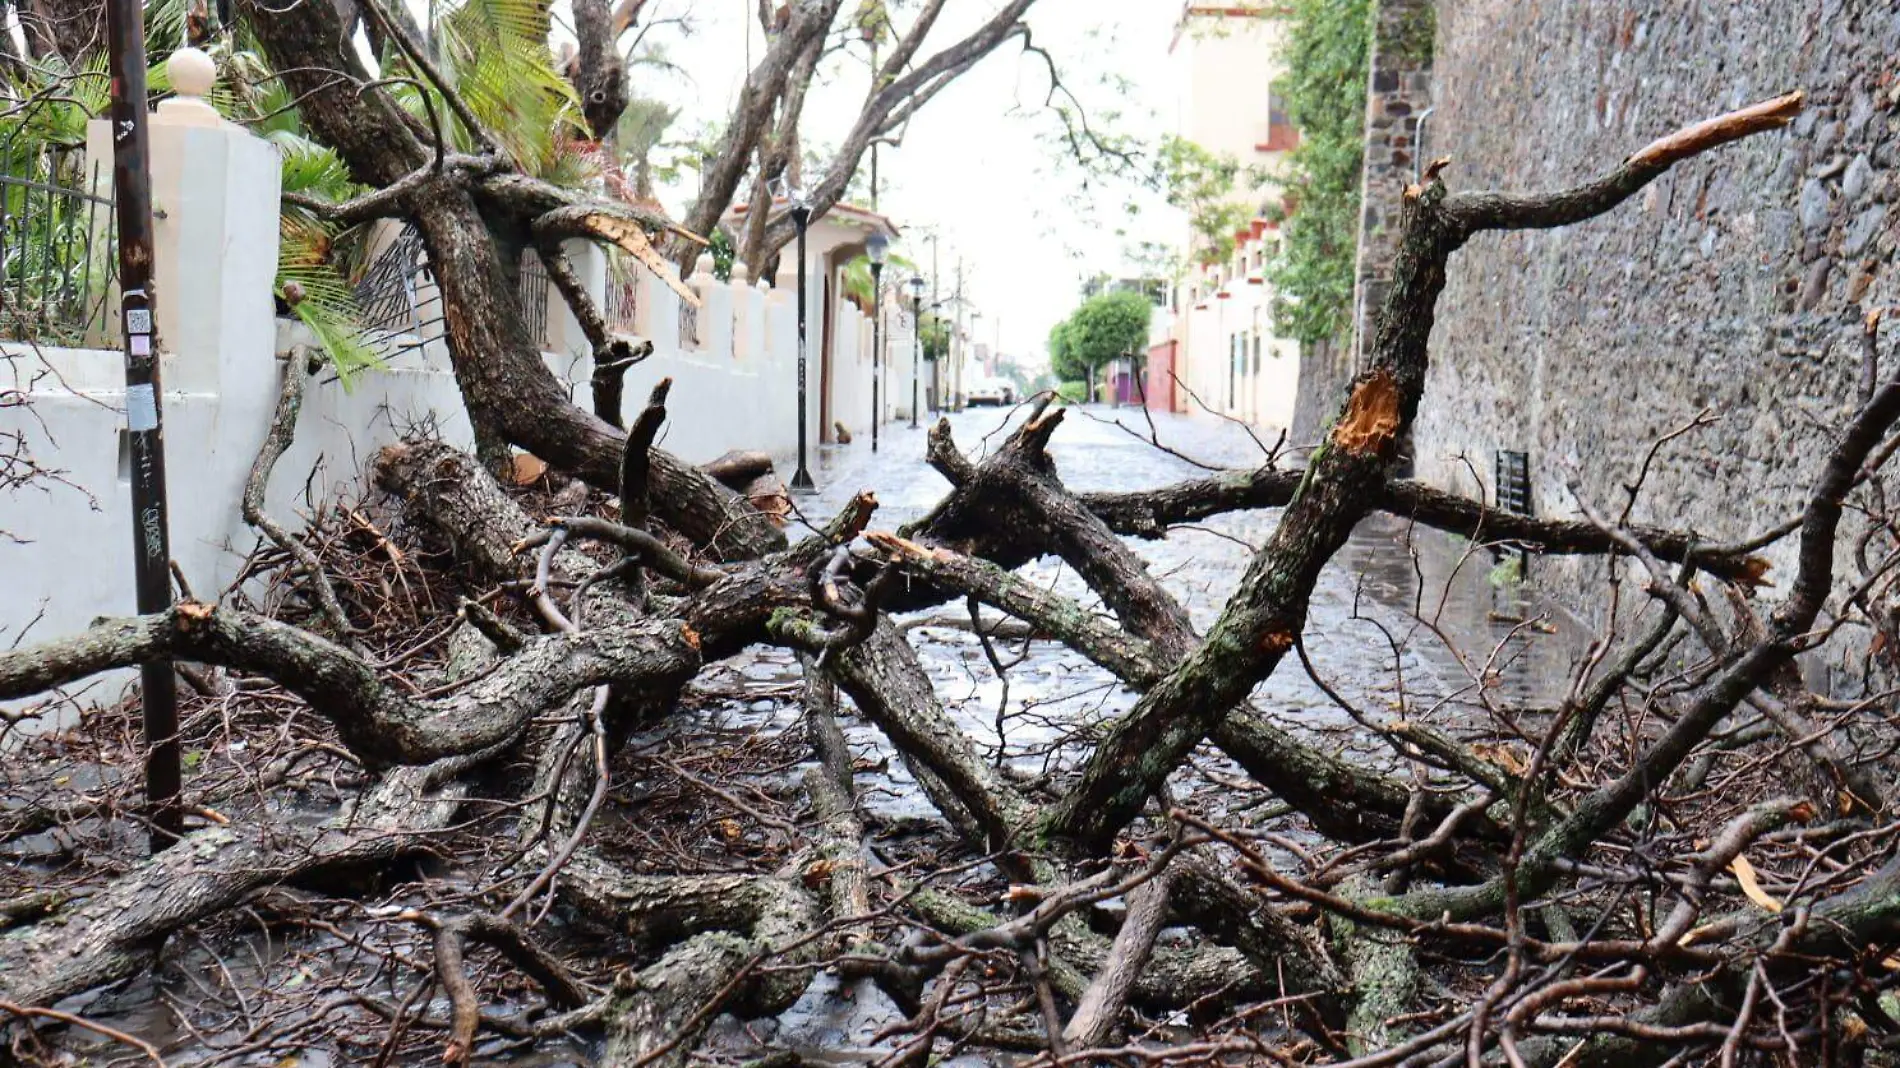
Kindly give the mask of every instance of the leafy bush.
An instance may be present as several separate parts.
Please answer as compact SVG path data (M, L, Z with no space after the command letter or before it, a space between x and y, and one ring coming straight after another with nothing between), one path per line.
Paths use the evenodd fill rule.
M1051 361L1056 374L1063 380L1087 380L1104 364L1122 355L1145 352L1153 306L1148 298L1138 292L1124 290L1103 293L1090 298L1074 311L1069 318L1052 329L1049 342Z

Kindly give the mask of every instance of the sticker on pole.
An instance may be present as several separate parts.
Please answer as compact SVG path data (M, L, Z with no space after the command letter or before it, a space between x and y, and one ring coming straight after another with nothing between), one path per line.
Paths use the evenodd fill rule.
M138 308L126 310L126 328L128 333L137 334L148 334L152 332L152 315L149 309Z
M157 401L153 386L149 384L139 384L128 387L126 395L126 412L128 429L132 431L149 431L158 429L158 416Z
M151 341L151 334L131 334L129 340L129 351L132 356L150 356L152 352Z

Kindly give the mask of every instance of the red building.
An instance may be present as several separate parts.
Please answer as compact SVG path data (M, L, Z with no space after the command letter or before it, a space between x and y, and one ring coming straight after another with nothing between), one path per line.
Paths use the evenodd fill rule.
M1146 406L1151 410L1165 412L1185 411L1175 377L1178 341L1169 340L1152 345L1147 355L1144 386Z

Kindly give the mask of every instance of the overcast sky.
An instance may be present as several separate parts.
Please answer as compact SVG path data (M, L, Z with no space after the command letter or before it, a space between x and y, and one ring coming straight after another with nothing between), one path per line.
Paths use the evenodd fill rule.
M948 286L961 255L969 297L984 313L977 332L983 341L1001 340L1004 353L1039 353L1050 326L1072 310L1081 280L1100 271L1124 273L1123 251L1135 240L1178 240L1184 225L1177 215L1145 196L1145 209L1131 218L1125 207L1138 192L1124 181L1095 182L1085 190L1078 169L1058 163L1060 122L1043 104L1049 85L1043 61L1009 42L933 100L913 122L901 148L880 152L880 206L910 238L896 250L928 268L929 250L921 231L938 230L940 272ZM1123 131L1151 138L1171 126L1175 100L1166 51L1179 8L1175 0L1038 0L1028 17L1036 42L1057 57L1065 79L1090 110ZM690 10L691 36L666 35L667 56L690 73L674 78L642 72L636 90L682 107L679 130L726 116L748 67L764 47L751 17L756 0L655 0L648 10L663 18ZM861 51L853 62L833 64L806 106L807 143L835 145L858 112L868 81ZM926 45L926 54L958 39L999 6L992 0L953 0ZM667 197L677 211L691 189Z

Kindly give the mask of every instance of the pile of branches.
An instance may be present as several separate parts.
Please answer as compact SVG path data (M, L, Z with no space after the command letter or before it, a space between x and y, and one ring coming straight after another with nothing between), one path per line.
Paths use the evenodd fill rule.
M1806 689L1796 659L1861 625L1886 635L1900 531L1885 511L1880 471L1900 441L1900 374L1881 375L1870 316L1867 389L1814 468L1800 513L1742 545L1595 516L1560 523L1510 516L1391 476L1425 382L1428 334L1450 256L1476 233L1576 224L1608 211L1679 161L1791 120L1797 93L1684 128L1581 187L1538 197L1449 193L1435 164L1403 195L1403 243L1365 369L1303 472L1262 467L1140 492L1075 494L1047 451L1065 416L1041 398L999 449L973 462L939 424L927 457L951 488L929 514L897 531L871 530L877 503L866 493L811 535L759 554L710 553L657 525L652 442L666 415L664 383L626 435L614 508L535 518L465 453L424 441L385 451L374 472L393 516L350 536L460 604L453 625L378 642L360 597L336 593L311 538L263 530L298 571L305 621L197 600L0 657L0 699L20 699L153 658L213 666L240 680L253 732L278 717L277 745L238 790L199 775L187 800L194 830L158 856L40 886L15 885L0 906L0 1007L34 1026L102 1026L54 1006L150 969L160 948L241 914L268 931L322 932L341 955L334 997L246 1025L233 1058L324 1033L343 1011L387 1021L349 1050L385 1062L426 1031L453 1063L514 1043L597 1037L603 1065L685 1064L719 1019L776 1016L825 974L878 987L900 1011L877 1041L883 1064L921 1064L959 1050L1002 1050L1036 1064L1874 1064L1900 1042L1893 992L1900 924L1889 692L1844 701ZM1308 604L1321 572L1363 518L1378 510L1535 552L1607 554L1639 576L1646 605L1613 612L1555 701L1517 708L1479 678L1468 701L1487 721L1446 730L1419 708L1386 717L1335 699L1392 758L1379 767L1348 760L1251 705L1257 686L1304 652ZM945 708L894 616L956 600L986 606L1089 659L1137 696L1042 775L1015 774L987 758ZM638 744L677 718L710 668L763 644L799 656L806 773L794 799L744 784L705 751ZM1284 509L1205 634L1141 559L1132 542L1228 511ZM952 842L910 861L876 848L840 719L845 698L933 804ZM1208 746L1279 802L1275 816L1178 802L1170 784ZM725 861L668 847L666 799L691 794L724 815ZM8 812L12 838L99 817L47 788ZM1058 557L1085 581L1106 612L1012 573L1039 557ZM1788 538L1798 565L1775 599L1762 595L1762 547ZM415 562L419 543L443 553L441 567Z

